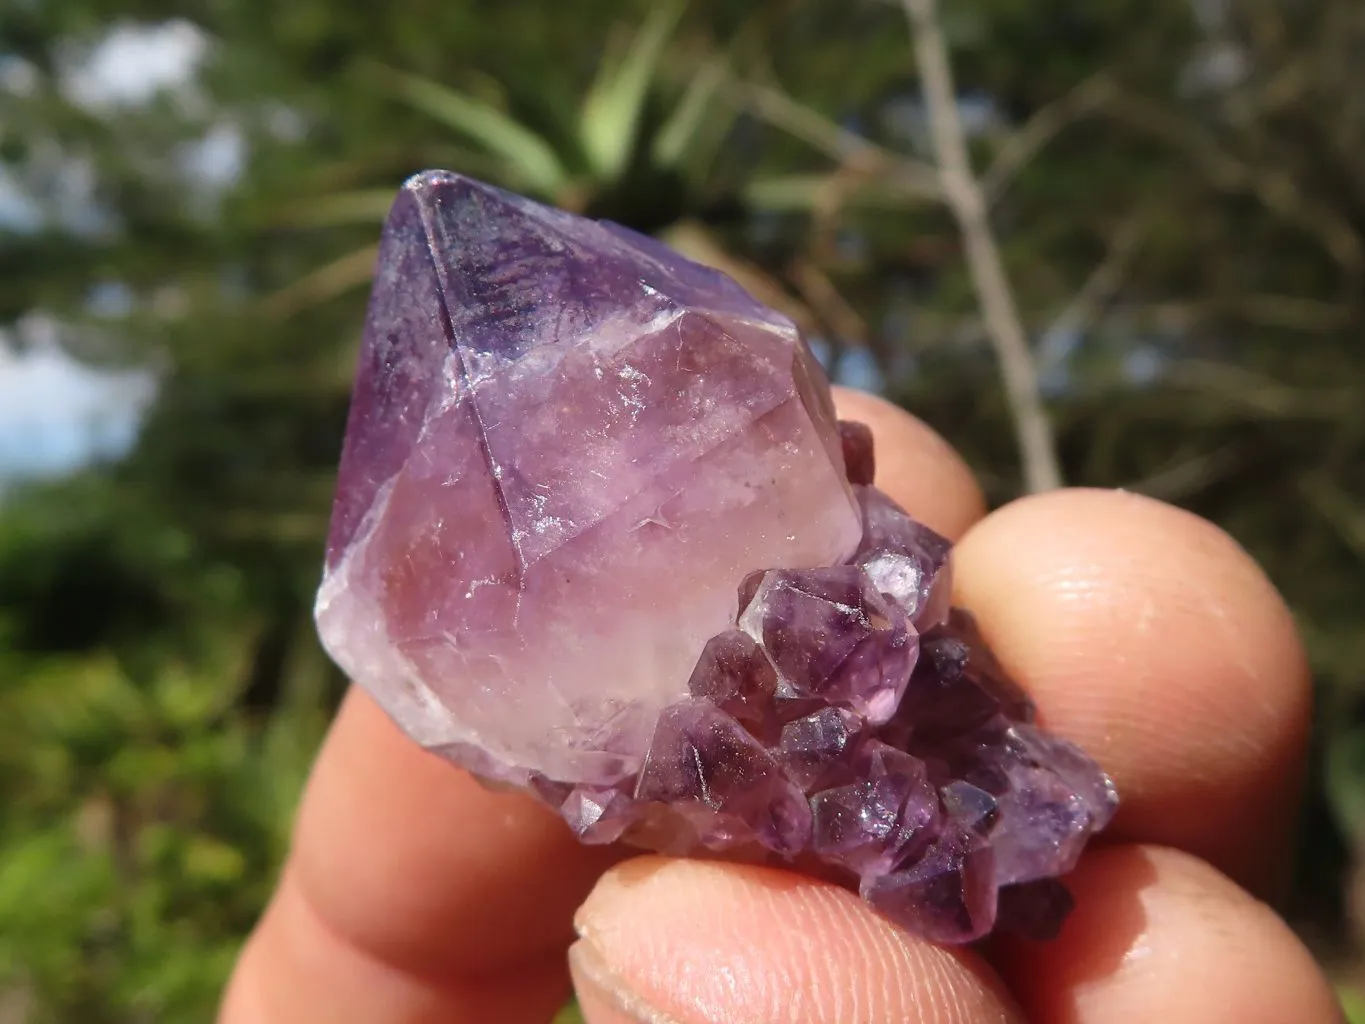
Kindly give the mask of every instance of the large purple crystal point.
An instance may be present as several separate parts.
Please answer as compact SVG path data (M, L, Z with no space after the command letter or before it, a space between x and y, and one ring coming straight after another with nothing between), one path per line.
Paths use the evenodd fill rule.
M1000 926L1037 939L1055 936L1072 904L1061 877L1116 811L1114 785L1084 752L1037 727L1034 705L993 654L973 616L951 606L950 544L878 491L872 432L835 419L827 382L792 325L724 277L622 227L592 223L446 172L426 172L405 184L384 227L316 615L326 649L418 742L489 780L523 787L555 810L584 843L619 841L683 856L702 848L781 862L821 861L893 921L937 942L972 942Z
M517 782L533 771L568 781L605 784L638 769L660 710L684 695L698 651L733 618L733 589L747 572L770 566L823 566L849 557L859 539L858 512L844 477L839 435L824 377L793 327L721 274L687 262L650 239L557 211L453 174L431 171L405 184L385 225L348 430L317 618L328 651L425 745L482 750L479 768Z

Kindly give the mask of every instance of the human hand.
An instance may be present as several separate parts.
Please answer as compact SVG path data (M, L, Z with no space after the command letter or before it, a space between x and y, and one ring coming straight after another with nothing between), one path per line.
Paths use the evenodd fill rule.
M646 1021L685 1024L977 1024L981 1022L1323 1024L1341 1019L1330 988L1301 943L1258 898L1273 892L1286 866L1309 720L1309 680L1290 615L1265 577L1228 537L1202 520L1148 499L1114 492L1064 491L1022 500L983 518L983 501L962 460L924 426L885 402L847 391L838 394L841 416L870 423L877 435L880 486L926 523L956 539L955 601L975 612L996 653L1032 693L1049 728L1081 744L1112 775L1123 799L1117 818L1068 880L1078 906L1056 942L1042 944L996 941L984 952L931 946L896 930L849 891L774 869L648 857L579 845L556 818L526 797L494 794L413 744L358 690L348 695L315 766L277 893L242 955L224 1002L220 1024L524 1024L549 1022L568 993L569 968L590 1024Z

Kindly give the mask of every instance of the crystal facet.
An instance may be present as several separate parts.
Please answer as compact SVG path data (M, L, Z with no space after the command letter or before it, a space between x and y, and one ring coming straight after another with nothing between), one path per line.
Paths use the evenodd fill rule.
M661 716L635 790L635 799L678 807L695 823L710 830L709 844L718 848L755 841L778 853L796 854L809 843L811 812L803 793L784 773L772 755L725 713L707 701L691 700L670 706Z
M519 785L553 808L584 843L625 842L678 855L702 848L781 862L821 860L892 920L937 942L970 942L999 927L1036 939L1055 936L1072 904L1060 881L1118 803L1111 780L1080 749L1036 726L1034 705L994 656L973 616L951 606L950 545L876 489L873 435L864 425L836 421L826 380L793 326L724 277L624 228L580 219L447 172L425 172L404 185L384 229L316 614L327 650L420 743L495 783Z
M770 571L763 576L738 621L741 628L762 645L775 665L782 684L794 695L846 704L877 725L892 716L908 681L917 653L917 639L903 610L877 593L863 570L850 564L816 569Z

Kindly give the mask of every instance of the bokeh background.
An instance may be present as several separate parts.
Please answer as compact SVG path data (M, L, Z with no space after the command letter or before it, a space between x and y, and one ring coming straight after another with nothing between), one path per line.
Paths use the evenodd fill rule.
M1155 495L1214 519L1253 552L1290 600L1311 653L1320 700L1314 768L1301 829L1299 882L1285 909L1352 1000L1365 915L1365 553L1365 9L1358 0L949 0L931 26L951 54L956 83L933 104L902 5L874 0L396 0L0 0L0 1022L207 1021L235 951L270 889L305 770L344 683L316 646L309 611L379 222L399 181L421 167L449 167L651 233L728 271L802 324L836 376L899 400L964 448L993 503L1061 478ZM986 219L963 221L948 201L935 128L965 139ZM981 291L981 268L998 253L1008 288Z

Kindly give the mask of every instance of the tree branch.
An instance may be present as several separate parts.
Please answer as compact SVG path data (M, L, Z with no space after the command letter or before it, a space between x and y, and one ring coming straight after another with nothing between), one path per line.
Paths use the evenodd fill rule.
M1326 472L1317 470L1304 477L1300 482L1300 489L1320 516L1332 526L1342 541L1357 556L1365 562L1365 510Z
M993 205L1018 175L1048 142L1070 124L1099 108L1114 93L1114 85L1106 75L1098 74L1085 80L1069 92L1039 109L1004 142L992 164L981 177L981 187L989 206Z
M1124 221L1117 229L1104 259L1095 268L1069 302L1046 329L1045 335L1063 331L1083 332L1092 325L1100 308L1117 292L1139 246L1146 226L1142 215L1135 214Z
M776 87L750 82L735 89L738 101L755 116L820 150L849 170L880 174L909 193L937 199L942 199L939 177L934 167L889 151L801 104Z
M832 340L843 345L867 347L867 323L840 293L828 275L813 261L799 257L793 263L790 270L793 281L806 302L838 337Z
M1235 472L1247 463L1249 455L1244 446L1228 444L1214 450L1175 460L1159 468L1149 475L1124 487L1124 489L1172 503L1177 503Z
M1227 151L1212 135L1147 98L1130 94L1114 93L1107 102L1109 109L1129 124L1182 150L1215 187L1227 192L1251 195L1268 211L1318 239L1328 253L1353 282L1365 268L1365 247L1350 222L1335 210L1316 201L1304 193L1298 182L1286 171L1251 163Z
M1000 369L1019 444L1025 487L1032 493L1061 487L1062 478L1051 425L1039 390L1035 363L988 217L987 204L971 167L945 40L937 16L935 0L901 0L911 28L938 164L938 178L945 198L962 232L968 267Z

